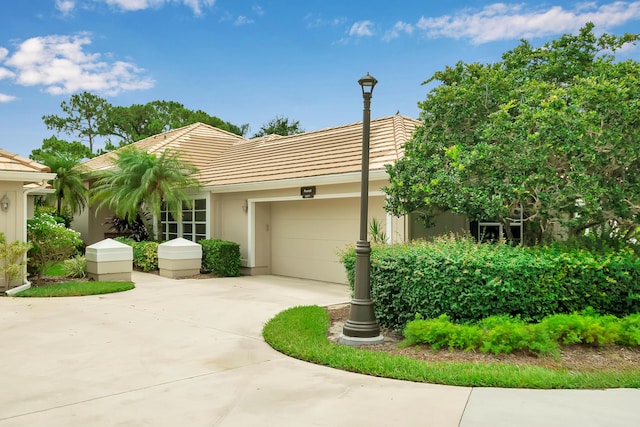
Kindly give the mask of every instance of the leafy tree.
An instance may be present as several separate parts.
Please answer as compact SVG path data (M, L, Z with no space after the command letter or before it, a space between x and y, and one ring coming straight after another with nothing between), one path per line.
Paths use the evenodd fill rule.
M65 116L49 115L43 116L43 120L48 129L52 129L78 138L88 143L88 155L81 150L78 142L68 143L55 137L44 141L42 148L33 152L34 159L40 157L42 151L62 151L93 158L95 142L101 137L106 140L105 152L169 130L200 122L240 135L246 133L248 125L237 126L209 114L201 110L190 110L180 103L173 101L153 101L146 104L134 104L130 106L114 106L105 99L88 92L72 95L69 101L62 102L60 106ZM116 137L115 141L110 139Z
M118 106L111 109L108 116L108 122L106 126L110 135L121 138L120 146L128 144L157 134L198 122L204 123L239 135L243 133L243 128L236 126L217 117L212 116L201 110L192 111L186 108L181 103L170 101L155 101L145 104L134 104L128 107Z
M166 205L168 211L176 218L180 217L182 204L191 204L187 190L192 189L197 189L200 183L193 177L198 169L180 160L180 153L167 150L156 156L145 151L139 150L134 147L126 147L118 152L112 169L104 171L97 181L93 189L92 200L96 202L98 207L109 206L117 216L132 222L139 217L146 222L147 229L152 230L152 224L148 223L147 217L144 213L148 211L159 221L162 205Z
M41 148L33 149L29 157L33 160L42 163L47 155L56 154L64 156L79 161L86 159L91 158L92 154L88 147L77 141L69 142L53 136L44 140Z
M636 231L639 222L640 204L640 63L631 60L615 61L615 52L626 43L637 41L640 35L616 36L605 34L597 38L593 33L593 24L589 23L576 35L564 35L536 49L524 40L495 64L459 63L437 72L424 83L440 82L420 105L422 125L406 145L404 158L387 168L391 183L385 190L388 196L386 210L397 215L421 211L429 221L438 211L450 211L467 215L470 220L495 219L506 225L521 211L534 234L530 239L540 241L551 238L555 223L564 226L569 235L578 235L587 228L604 223L614 224L629 237Z
M60 106L66 116L47 115L43 116L43 120L48 129L53 130L74 136L88 143L90 153L94 154L94 145L96 141L96 137L103 136L109 133L104 127L111 105L103 98L85 91L79 94L71 95L69 102L63 101Z
M265 124L263 124L261 128L253 137L258 137L273 134L284 136L298 134L304 132L304 129L300 128L300 124L299 121L294 121L282 116L278 116Z
M56 215L61 216L63 205L69 208L72 214L81 212L87 206L87 190L83 182L83 172L78 160L65 154L44 153L42 160L44 164L50 168L52 172L58 174L53 182L54 194L56 198Z

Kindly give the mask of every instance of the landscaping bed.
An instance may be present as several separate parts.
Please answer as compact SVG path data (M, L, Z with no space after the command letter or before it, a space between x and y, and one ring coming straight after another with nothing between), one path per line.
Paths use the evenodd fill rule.
M487 365L496 363L516 365L540 366L555 369L566 369L572 371L595 371L605 369L613 369L622 371L640 368L640 348L632 348L614 345L599 347L587 345L577 345L563 346L560 350L560 357L543 356L530 352L517 351L509 354L494 354L477 351L468 351L443 349L433 350L429 345L417 345L401 348L397 345L403 340L402 335L387 328L382 328L382 333L385 338L384 343L377 345L363 346L359 348L430 362L459 362L481 364ZM337 342L344 323L348 319L349 311L349 304L326 307L330 318L329 338L332 342Z

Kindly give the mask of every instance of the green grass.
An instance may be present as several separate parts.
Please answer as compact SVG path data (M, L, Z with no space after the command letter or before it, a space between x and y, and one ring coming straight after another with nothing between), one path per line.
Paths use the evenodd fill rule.
M327 337L329 318L324 308L316 306L306 306L288 309L278 314L266 324L263 330L263 337L274 349L293 357L310 362L348 371L375 376L411 381L450 385L515 388L555 389L636 388L640 388L640 369L620 371L608 370L581 372L535 366L520 366L504 364L481 364L450 362L429 362L362 349L340 345L330 342Z
M45 276L64 276L65 274L64 269L63 262L61 262L53 264L46 269L45 270L43 274Z
M20 292L13 296L20 297L58 297L79 296L103 294L126 291L135 288L134 284L131 282L115 281L111 282L107 281L102 282L98 281L83 281L81 282L69 282L46 286L36 287Z

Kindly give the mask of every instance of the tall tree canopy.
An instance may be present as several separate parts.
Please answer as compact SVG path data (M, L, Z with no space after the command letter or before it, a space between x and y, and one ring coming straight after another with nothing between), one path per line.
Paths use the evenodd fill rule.
M468 215L471 220L493 219L506 224L522 212L537 241L550 238L554 224L562 225L569 235L575 235L590 227L606 223L614 224L626 233L634 233L640 221L640 63L632 60L616 61L615 52L626 43L634 43L640 38L638 34L594 36L593 24L589 23L575 35L568 34L535 49L526 40L502 56L502 61L493 64L459 63L436 73L424 83L436 81L442 83L430 91L420 106L422 124L406 145L404 158L387 168L391 183L385 190L388 196L387 211L397 215L419 211L430 217L442 210Z
M76 160L78 162L84 159L92 158L92 154L88 147L79 141L69 142L60 139L54 136L53 136L44 140L41 148L33 149L29 157L37 162L44 163L44 162L48 155L58 155Z
M89 150L93 155L94 151L94 144L97 137L106 135L107 131L104 126L107 120L107 115L111 106L105 99L88 92L81 92L83 93L71 95L69 102L63 101L60 106L65 116L47 115L43 116L43 120L48 129L53 130L77 137L88 144Z
M175 219L180 217L183 203L191 204L188 191L199 188L199 183L194 176L198 169L182 161L178 152L166 150L157 156L131 146L117 152L117 156L114 161L114 167L103 172L92 190L91 200L97 203L98 207L107 206L112 209L116 216L126 219L131 223L139 217L144 221L147 217L144 213L148 212L152 214L159 220L162 206L164 203ZM148 230L152 232L152 224L145 224Z
M96 154L95 148L98 141L105 141L105 152L169 130L200 122L240 135L246 133L248 125L237 126L209 114L201 110L190 110L180 103L172 101L153 101L146 104L134 104L130 106L114 106L105 99L88 92L71 95L69 102L64 101L60 104L64 115L44 115L43 120L48 129L69 135L88 145L89 158ZM54 151L61 150L68 153L78 154L80 150L77 146L79 142L70 142L54 137L44 141L42 148L33 151L31 157L37 159L41 151Z
M284 136L297 134L306 132L300 126L299 121L289 120L289 118L278 116L265 124L263 124L261 128L253 137L258 137L267 135L272 134Z

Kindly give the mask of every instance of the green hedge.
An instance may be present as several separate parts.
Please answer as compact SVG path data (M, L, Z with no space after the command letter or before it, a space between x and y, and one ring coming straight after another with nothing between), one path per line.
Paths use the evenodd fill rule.
M525 248L499 244L477 244L471 239L441 238L431 242L417 242L403 245L373 246L371 256L371 284L376 316L381 325L399 330L418 313L426 319L435 318L445 314L456 323L475 321L491 316L500 315L517 316L526 321L538 321L551 314L571 313L591 307L598 313L623 317L629 314L640 312L640 259L631 251L603 254L594 254L586 251L555 248ZM351 248L342 257L349 281L353 284L355 265L355 252Z
M198 242L202 247L202 270L205 272L211 272L218 276L227 277L234 277L240 275L241 256L239 244L234 242L217 239L205 239Z
M130 238L122 237L118 237L113 240L115 240L133 247L133 267L146 272L158 270L158 248L159 244L157 242L147 241L137 242Z

